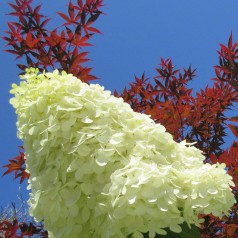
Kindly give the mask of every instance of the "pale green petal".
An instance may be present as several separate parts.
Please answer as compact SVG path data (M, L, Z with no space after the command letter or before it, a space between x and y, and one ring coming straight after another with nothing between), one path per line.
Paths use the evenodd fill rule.
M82 211L82 218L85 223L89 218L90 216L90 210L86 207L84 207Z
M169 227L171 231L175 232L176 233L180 233L182 230L181 226L180 226L176 224L171 224Z
M133 234L133 238L143 238L144 237L142 233L137 231L136 230Z

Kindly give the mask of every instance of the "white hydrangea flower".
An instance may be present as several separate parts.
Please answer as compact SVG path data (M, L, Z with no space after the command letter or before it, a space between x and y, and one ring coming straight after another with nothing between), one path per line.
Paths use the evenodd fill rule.
M186 142L176 143L162 125L156 124L149 116L135 112L120 98L116 98L99 85L88 85L72 75L58 72L39 74L37 69L28 69L19 86L14 84L11 91L14 96L11 100L18 116L18 137L23 140L26 157L26 166L30 174L29 182L30 196L29 202L31 215L38 221L43 220L51 238L76 238L80 237L91 238L125 238L131 234L135 238L143 237L142 233L149 232L151 238L157 234L166 234L165 227L176 233L181 232L181 224L185 222L199 226L198 214L213 214L220 217L229 214L230 207L234 204L235 200L230 187L234 185L230 176L226 173L224 164L209 165L203 163L204 157L200 151Z

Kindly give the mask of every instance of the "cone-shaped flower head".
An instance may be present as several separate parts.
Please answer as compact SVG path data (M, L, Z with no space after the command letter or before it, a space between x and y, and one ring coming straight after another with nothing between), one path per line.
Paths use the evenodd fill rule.
M204 158L201 152L193 146L182 142L177 144L163 126L154 122L149 116L134 112L128 104L123 102L122 98L116 98L99 85L88 85L72 75L58 72L40 74L34 69L28 69L27 73L23 76L20 85L13 85L11 93L15 95L11 102L15 109L18 116L18 136L24 143L27 170L30 174L29 182L30 196L29 202L31 215L38 221L43 220L50 237L63 238L125 238L132 233L134 238L141 238L143 232L150 232L150 237L154 237L155 233L166 234L164 228L169 228L175 232L181 232L180 224L185 223L199 225L198 214L208 214L212 213L216 216L227 215L234 202L234 198L230 186L234 185L230 176L226 173L224 164L209 165L203 163Z

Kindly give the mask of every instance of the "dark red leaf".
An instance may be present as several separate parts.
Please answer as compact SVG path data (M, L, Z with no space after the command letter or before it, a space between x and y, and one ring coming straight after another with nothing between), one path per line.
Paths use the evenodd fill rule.
M101 33L98 29L93 27L89 27L85 25L84 28L85 31L87 32L88 31L96 33L101 34Z
M231 49L233 45L233 37L232 32L231 32L228 43L228 47Z
M10 163L6 165L3 166L3 168L7 168L7 171L4 172L3 176L12 173L14 173L16 179L20 177L20 183L22 183L25 179L29 178L29 174L25 171L25 157L24 153L20 151L20 154L14 158L9 160Z
M235 136L237 139L238 137L238 127L234 125L230 124L228 124L228 126L232 132Z
M67 23L71 23L71 19L66 15L60 12L57 12L57 14L63 18Z
M234 122L238 122L238 116L236 116L229 118L229 121Z
M40 25L40 28L44 28L51 19L52 18L47 18L47 19L43 21Z
M75 17L74 12L74 5L73 5L71 0L70 1L68 5L68 11L71 21L74 21L74 15Z

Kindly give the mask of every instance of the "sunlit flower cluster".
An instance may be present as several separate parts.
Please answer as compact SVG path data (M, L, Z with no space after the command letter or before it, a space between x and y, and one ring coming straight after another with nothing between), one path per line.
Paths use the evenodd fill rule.
M24 143L27 169L30 173L29 183L30 195L29 203L30 207L30 214L38 221L43 220L50 237L65 238L125 238L131 234L135 238L143 237L142 233L149 232L151 238L157 234L166 234L165 227L174 232L181 232L180 224L185 223L199 225L198 214L207 214L212 213L216 216L227 215L235 200L230 187L234 185L230 176L226 173L224 164L209 165L203 163L204 158L201 152L193 146L184 142L176 143L163 126L154 122L149 116L134 112L128 104L123 102L122 98L116 98L99 85L89 85L64 72L60 73L56 70L52 73L40 73L35 69L28 69L19 86L14 84L11 93L16 96L10 100L18 116L18 136Z

